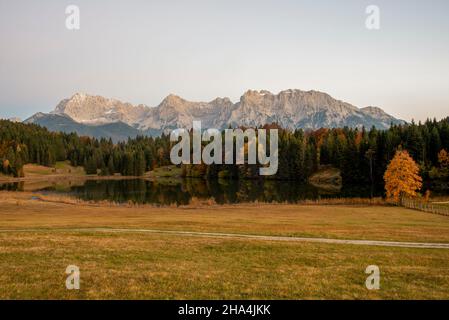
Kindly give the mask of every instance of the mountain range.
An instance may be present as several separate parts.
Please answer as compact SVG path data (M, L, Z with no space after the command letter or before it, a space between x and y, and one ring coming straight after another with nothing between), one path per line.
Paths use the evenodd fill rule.
M28 123L34 123L46 127L52 131L75 132L81 135L97 137L111 137L115 142L139 135L149 135L154 136L163 133L167 133L176 128L191 128L193 120L202 120L202 128L215 128L222 129L230 127L255 127L273 123L287 129L311 129L345 127L364 127L369 128L373 126L379 129L386 129L392 124L404 123L377 107L358 108L348 103L335 99L323 92L294 90L289 89L275 94L265 90L259 91L250 90L244 93L238 102L234 103L228 98L217 98L209 102L192 102L172 94L168 96L156 107L151 107L141 104L136 106L114 99L78 93L67 99L62 100L51 113L37 113L23 122Z

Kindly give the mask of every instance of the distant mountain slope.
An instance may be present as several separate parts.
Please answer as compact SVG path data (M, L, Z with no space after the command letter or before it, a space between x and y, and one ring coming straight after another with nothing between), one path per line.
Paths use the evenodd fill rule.
M398 124L403 122L386 113L382 109L375 107L368 107L360 109L350 104L333 98L328 94L316 91L286 90L276 94L266 91L255 91L249 90L241 97L239 102L233 103L227 98L217 98L209 102L192 102L175 95L169 95L156 107L151 107L144 105L135 106L118 100L78 93L67 99L62 100L51 114L38 113L25 121L40 124L50 129L68 132L74 131L80 134L98 137L112 137L116 140L120 140L140 134L155 135L177 128L191 128L193 120L201 120L204 128L216 128L221 129L229 127L246 126L256 127L275 122L284 128L293 129L299 128L308 129L343 127L370 127L374 126L380 129L386 129L392 124Z
M115 142L127 140L129 137L133 138L143 133L137 129L130 126L122 122L109 123L98 125L88 125L76 122L67 115L51 114L38 113L24 121L26 123L32 123L40 125L52 131L70 133L74 132L81 136L88 136L100 138L110 138Z

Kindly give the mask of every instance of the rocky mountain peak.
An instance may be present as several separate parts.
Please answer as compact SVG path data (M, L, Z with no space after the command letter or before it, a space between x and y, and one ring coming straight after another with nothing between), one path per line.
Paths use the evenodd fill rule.
M204 127L222 129L231 126L262 126L266 124L276 123L281 127L289 129L303 128L308 129L330 128L347 126L352 127L368 127L375 126L380 129L386 129L393 123L403 123L377 107L368 107L360 109L348 103L335 99L326 93L314 90L306 91L295 89L288 89L275 94L265 90L247 90L236 104L228 98L216 98L209 102L192 102L174 94L170 94L156 107L150 107L141 104L137 106L114 99L80 93L76 93L72 97L62 100L51 114L66 116L78 123L90 126L118 123L123 123L137 130L154 134L169 131L174 128L190 128L194 120L201 120ZM46 118L44 113L30 118L30 122L40 123ZM45 122L47 124L55 119L62 122L61 118L54 117Z
M221 98L222 97L218 97L213 100L209 102L209 104L226 105L231 105L233 104L231 100L227 97Z
M86 99L89 95L85 93L78 92L74 94L69 100L78 101L82 101Z
M186 103L187 101L177 95L173 94L169 94L166 98L164 98L160 105L161 106L168 105L172 106Z
M363 110L361 111L372 114L373 115L386 115L386 112L380 108L378 107L372 106L368 106L360 109Z
M69 116L74 120L81 123L96 124L101 124L117 122L121 121L127 123L134 123L139 119L136 119L146 111L144 106L135 107L129 103L124 103L118 100L81 93L75 93L71 98L62 100L56 107L52 114L64 114Z

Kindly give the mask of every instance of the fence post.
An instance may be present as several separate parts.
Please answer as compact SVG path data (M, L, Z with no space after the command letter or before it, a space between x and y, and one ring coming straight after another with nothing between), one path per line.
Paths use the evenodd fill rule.
M439 205L431 203L426 203L416 199L405 198L401 198L398 204L400 206L425 212L447 216L449 216L449 207Z

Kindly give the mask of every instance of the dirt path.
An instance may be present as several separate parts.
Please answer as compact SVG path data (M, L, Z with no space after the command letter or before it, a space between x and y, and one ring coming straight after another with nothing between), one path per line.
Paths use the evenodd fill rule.
M245 234L221 233L183 231L144 229L131 229L109 228L68 228L66 229L18 229L0 230L0 233L13 232L93 232L116 233L141 233L160 234L184 236L230 239L245 239L267 241L303 242L336 244L376 246L391 247L415 248L436 249L449 249L449 243L402 242L394 241L361 240L339 239L320 238L300 237L274 236L255 235Z

